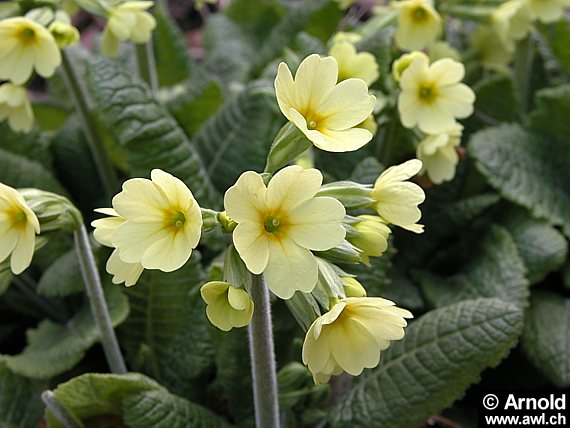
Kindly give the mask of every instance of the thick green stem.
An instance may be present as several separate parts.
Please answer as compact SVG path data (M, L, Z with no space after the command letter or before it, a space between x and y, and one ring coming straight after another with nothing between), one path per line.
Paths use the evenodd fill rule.
M158 78L156 70L156 66L153 48L153 43L151 38L146 44L136 44L135 46L139 75L140 78L146 82L155 94L158 92Z
M12 280L17 289L23 294L47 315L51 318L61 323L65 323L66 319L64 315L50 304L49 302L40 296L36 293L34 287L32 286L23 278L17 276L13 276Z
M521 106L521 113L524 113L528 110L529 100L530 79L532 75L532 67L534 59L534 46L531 33L526 38L519 42L516 52L515 59L515 79L520 98Z
M269 292L262 274L253 276L251 295L254 305L254 313L249 328L250 355L251 363L255 406L256 426L266 428L280 428L277 381L273 337Z
M65 428L83 428L84 426L82 422L73 414L66 408L61 404L55 395L51 390L45 390L41 395L42 400L46 406L51 412L54 416L61 424Z
M100 336L102 345L107 361L112 372L118 374L127 374L126 367L112 324L108 308L103 291L99 274L94 258L87 231L83 225L78 231L74 232L75 244L85 285L91 308Z
M111 162L103 145L103 141L91 112L89 108L87 92L78 76L66 51L62 50L62 71L73 103L77 112L78 118L83 130L105 192L107 200L110 200L118 188L118 182L116 172Z

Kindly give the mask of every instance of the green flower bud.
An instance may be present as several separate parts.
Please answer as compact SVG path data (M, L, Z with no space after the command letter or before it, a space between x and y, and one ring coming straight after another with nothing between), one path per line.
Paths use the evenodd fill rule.
M361 252L362 259L366 265L370 265L369 257L377 257L384 253L388 247L388 241L391 230L381 218L377 216L363 215L358 217L361 221L352 227L358 232L359 236L349 238L349 241L357 247Z
M306 137L294 124L289 122L280 130L271 147L266 166L264 171L272 173L291 162L297 157L304 153L304 152L313 145Z
M42 233L61 230L70 232L78 229L83 223L83 219L80 212L66 197L37 189L30 188L26 189L17 189L24 198L26 203L35 214L39 220Z
M370 195L372 190L370 186L348 181L341 181L327 184L322 186L316 196L328 196L339 200L345 207L350 209L365 208L376 202Z
M344 240L341 244L326 251L314 252L317 256L328 260L334 263L349 264L353 264L358 263L362 261L361 254L360 250L350 243L348 241Z
M415 51L408 53L404 54L394 61L392 68L392 75L395 81L398 82L402 74L415 59L419 57L423 57L428 58L426 54L420 51Z
M219 213L213 210L201 208L202 220L202 229L203 233L211 232L216 229L219 224L218 217Z

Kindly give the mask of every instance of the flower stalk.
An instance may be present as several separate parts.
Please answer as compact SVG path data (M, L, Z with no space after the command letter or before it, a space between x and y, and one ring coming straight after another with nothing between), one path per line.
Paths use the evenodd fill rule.
M531 33L527 37L518 43L515 58L515 77L521 105L521 112L524 113L528 110L529 98L530 77L532 74L532 66L534 59L534 47Z
M66 408L61 404L55 395L52 390L44 390L41 395L42 400L48 409L61 424L65 428L83 428L84 426L82 422L73 414Z
M255 308L251 322L248 329L250 346L250 354L254 394L256 426L260 427L275 428L280 428L276 369L269 292L262 274L258 275L253 275L251 295Z
M66 51L62 49L62 66L63 76L83 130L101 180L107 199L111 198L117 188L117 175L102 143L102 139L88 105L87 96L87 92L81 83Z
M108 308L103 291L99 274L93 255L86 228L83 224L74 234L75 244L85 285L91 308L100 336L105 355L110 368L113 373L120 374L126 374L127 370L112 324Z
M147 83L154 94L158 93L158 76L157 76L155 59L154 55L152 39L150 39L147 43L141 44L135 44L135 50L138 67L139 77Z

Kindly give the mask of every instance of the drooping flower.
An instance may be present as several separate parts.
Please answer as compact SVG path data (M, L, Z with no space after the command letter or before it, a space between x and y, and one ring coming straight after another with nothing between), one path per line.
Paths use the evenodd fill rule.
M68 23L60 21L55 21L50 24L48 29L54 38L58 46L63 49L64 48L74 45L78 43L80 39L80 35L78 30L72 25Z
M527 0L532 20L533 19L537 19L544 23L550 23L555 22L562 18L564 13L564 8L570 8L570 0Z
M112 199L113 206L119 218L107 219L107 224L98 219L93 225L101 230L94 236L102 243L116 248L121 261L130 264L140 263L145 269L157 269L167 272L174 271L186 263L200 240L202 221L201 211L191 192L181 180L159 169L153 169L151 173L151 180L138 178L127 180L123 185L123 190ZM108 210L105 214L112 214ZM115 229L111 230L116 225Z
M141 263L127 263L121 260L119 256L119 251L115 249L108 260L106 266L106 271L113 275L112 282L115 284L125 283L127 287L134 285L138 280L144 269ZM114 248L112 241L112 235L118 227L127 220L120 216L114 209L108 208L94 210L108 216L94 221L90 224L95 227L94 234L95 239L100 243L108 247Z
M523 0L510 0L500 4L491 15L491 23L498 39L509 52L515 51L515 42L524 39L531 29L532 19L530 9L528 4Z
M418 126L421 131L431 134L436 134L449 131L456 123L455 118L465 118L472 114L475 94L467 85L460 83L464 75L464 66L459 62L449 59L441 59L430 65L425 57L417 56L403 72L400 81L401 92L398 99L398 108L402 124L409 129Z
M417 148L417 158L423 162L423 169L434 184L439 184L445 181L452 180L455 175L456 166L459 160L456 148L460 145L462 131L463 127L459 123L450 131L442 134L428 135L420 142Z
M34 253L35 245L35 235L40 233L40 225L36 215L27 205L23 197L13 188L0 183L0 262L2 262L10 256L10 266L13 273L17 275L23 272L30 264Z
M378 297L364 297L360 298L348 298L341 300L326 313L315 320L307 332L303 347L302 355L303 361L312 373L316 384L327 382L332 375L337 375L344 371L354 376L361 374L364 368L372 368L378 365L381 352L389 347L391 340L398 340L404 337L404 329L407 325L405 318L413 318L412 314L408 311L395 306L394 302Z
M294 79L286 63L280 63L275 83L275 87L278 104L285 117L296 125L315 146L323 150L335 152L354 151L366 144L372 139L372 134L365 129L355 128L373 112L376 97L368 95L368 87L362 79L348 78L337 85L338 73L338 65L333 57L322 58L315 54L307 57L301 62Z
M377 80L379 76L379 67L374 56L368 52L358 52L353 44L345 41L334 43L329 52L330 55L336 59L338 66L338 82L351 78L357 78L362 80L369 86Z
M360 222L354 225L354 229L358 232L360 236L352 238L350 238L350 242L362 251L361 256L365 265L370 265L369 257L377 257L383 254L388 249L388 240L391 230L379 216L364 215L359 216Z
M207 304L206 313L208 318L213 325L224 331L228 331L234 328L244 327L250 323L254 309L254 304L247 292L241 288L237 288L226 282L216 281L206 283L202 286L200 291L203 299Z
M10 128L16 132L29 132L32 127L34 119L33 111L25 88L11 83L5 83L0 86L0 122L7 119Z
M433 8L432 2L428 0L405 0L394 3L399 10L398 27L395 36L396 46L402 50L420 50L432 44L442 32L442 21L440 16L437 11Z
M224 200L226 211L238 224L233 233L234 245L250 272L257 274L264 272L267 285L272 292L282 299L290 299L296 291L310 292L316 284L318 275L317 262L310 250L325 251L341 243L345 236L345 230L341 223L345 215L345 209L338 200L328 197L315 197L322 183L322 174L316 169L304 169L295 165L283 169L274 176L266 188L261 176L255 172L249 171L242 174L234 186L227 190Z
M21 85L29 79L34 69L41 76L47 78L52 76L61 62L61 54L54 38L46 28L29 19L21 17L15 17L0 21L0 80L9 80L17 85Z
M417 206L425 200L425 194L421 187L414 183L406 181L420 171L422 167L422 162L416 159L412 159L402 164L390 167L383 172L376 181L371 196L376 202L372 206L385 221L416 233L423 233L423 225L416 224L421 217L421 212Z
M496 70L504 73L509 71L507 67L513 56L513 51L509 46L505 46L502 42L497 43L498 36L496 32L491 26L481 25L472 34L471 39L471 43L474 51L478 53L478 59L483 67Z
M152 36L152 32L156 26L156 19L146 10L153 6L153 1L128 1L110 9L108 21L103 34L101 50L104 55L113 57L117 55L121 41L129 40L135 43L140 44L148 42Z

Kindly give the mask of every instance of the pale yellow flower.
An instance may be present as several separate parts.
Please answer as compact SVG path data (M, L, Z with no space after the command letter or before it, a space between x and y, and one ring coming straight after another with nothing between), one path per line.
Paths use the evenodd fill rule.
M446 41L437 41L428 47L429 51L429 57L431 61L435 61L439 59L449 58L457 61L461 61L461 54Z
M135 43L140 44L148 42L152 36L152 32L156 26L156 19L149 13L145 11L154 5L152 1L128 1L110 9L108 21L103 34L101 50L104 55L113 57L117 55L121 41L129 40Z
M26 18L16 17L0 21L0 80L9 80L18 85L24 84L30 77L34 69L41 76L47 78L52 76L61 62L61 54L54 38L46 28Z
M356 278L352 277L340 277L344 284L344 290L346 297L366 297L367 293L365 289L362 285Z
M0 183L0 263L7 259L10 255L10 266L13 273L17 275L23 272L30 264L34 253L35 245L35 235L40 233L40 225L36 215L27 205L24 199L15 189Z
M351 78L337 84L338 74L338 64L332 56L322 58L315 54L309 56L302 61L293 80L291 72L285 63L280 63L275 83L275 87L278 104L284 116L298 127L314 145L323 150L335 152L355 151L373 139L369 131L356 127L373 112L376 97L368 95L368 88L364 80Z
M513 55L513 50L506 46L501 42L497 43L498 37L493 28L489 26L481 25L472 33L471 39L472 47L478 54L478 58L483 67L503 72L509 72L508 65L512 59Z
M316 169L304 169L295 165L283 169L273 176L267 188L261 176L253 171L244 172L234 185L225 193L224 204L227 212L238 224L233 233L234 245L250 272L257 274L264 272L267 285L272 292L282 299L290 299L297 290L309 293L316 284L318 275L317 262L310 250L325 251L341 243L345 236L345 230L341 222L345 215L345 209L338 200L328 197L315 197L322 183L322 174Z
M491 15L491 24L499 40L509 52L515 51L515 42L524 39L530 30L532 23L532 18L529 6L524 0L510 0L501 4Z
M109 245L117 249L120 260L128 264L140 264L146 269L157 269L167 272L174 271L186 263L200 240L202 221L201 211L191 192L181 180L159 169L151 171L151 180L138 178L127 180L123 185L123 190L113 198L113 206L119 218L106 219L111 225L102 223L103 219L97 221L92 224L99 229L94 236L105 245ZM111 214L110 210L104 213Z
M467 85L460 83L464 76L464 67L462 63L449 59L441 59L430 65L427 59L423 57L417 57L403 72L400 81L401 92L398 98L398 108L402 124L409 129L418 126L421 131L431 134L443 133L451 129L456 123L456 118L465 118L472 114L475 94Z
M374 297L364 297L362 298L348 298L341 300L326 313L315 320L307 332L303 346L302 357L304 362L312 373L316 384L327 382L332 375L336 375L344 371L354 376L361 374L364 368L373 368L379 364L381 352L389 347L391 340L398 340L404 337L404 329L407 325L405 318L413 318L412 314L408 311L395 306L393 302L382 298Z
M254 309L254 304L250 297L245 290L233 286L226 282L214 281L209 282L202 286L200 291L203 299L207 303L206 313L208 318L213 325L224 331L228 331L234 328L244 327L250 323Z
M452 180L455 175L456 166L459 160L456 148L460 145L463 126L458 124L450 131L442 134L428 135L420 142L417 148L417 158L422 161L423 165L422 171L425 171L430 179L434 184L439 184L445 181Z
M119 251L115 249L108 260L106 266L106 271L113 275L112 282L115 284L125 283L126 286L132 286L137 282L144 269L141 263L126 263L119 258ZM94 234L95 239L103 245L114 248L112 241L112 235L118 227L127 220L120 216L114 209L108 208L94 210L108 216L94 221L90 224L95 227Z
M383 172L376 181L371 196L377 202L372 206L385 221L416 233L423 233L423 225L416 224L421 217L421 212L418 207L425 199L425 194L421 187L413 183L406 181L420 171L422 167L422 162L416 159L412 159L402 164L390 167Z
M33 111L27 95L26 89L24 87L8 83L0 85L0 122L7 119L10 128L16 132L30 132L34 121Z
M352 32L344 32L340 31L342 32L338 32L333 36L332 41L333 44L344 42L346 42L354 44L362 40L362 36L360 34Z
M428 0L407 0L394 3L399 10L398 27L395 36L396 46L402 50L420 50L432 44L442 32L442 21L440 16L437 11L433 8L432 2Z
M402 74L415 59L419 57L423 57L427 61L429 61L429 57L423 52L419 51L415 51L401 55L398 59L393 62L392 67L392 73L394 80L398 82L400 79Z
M532 19L537 19L544 23L551 23L560 20L563 16L565 8L570 8L570 0L525 0L527 1Z
M358 52L353 44L346 42L336 42L330 49L329 54L337 60L338 68L338 81L342 81L351 78L356 78L361 79L369 86L377 80L379 76L379 67L374 56L368 52Z
M362 215L357 217L360 221L354 225L354 229L359 233L359 237L349 238L350 242L362 251L361 256L365 265L370 265L369 257L377 257L383 254L388 249L388 240L391 230L381 218L377 216L367 215Z

